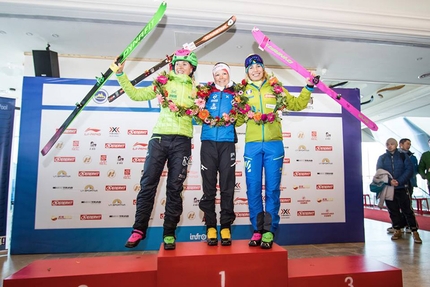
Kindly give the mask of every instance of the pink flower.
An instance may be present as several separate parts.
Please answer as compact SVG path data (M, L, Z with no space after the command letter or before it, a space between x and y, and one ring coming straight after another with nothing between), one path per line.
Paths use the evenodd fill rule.
M252 119L254 116L254 111L253 113L250 109L247 113L248 118Z
M274 89L273 87L275 93L279 94L283 92L283 90L281 86L277 85L275 87L274 85Z
M178 111L178 109L174 102L170 101L172 102L169 102L169 109L174 112Z
M228 114L227 113L223 113L223 117L224 121L227 121L225 122L230 121L230 118Z
M184 112L188 115L192 115L193 114L193 110L192 109L188 109Z
M275 114L274 113L271 113L267 114L267 121L272 122L274 122L276 118Z
M157 94L156 96L159 102L162 103L164 102L164 99L161 94Z
M168 79L165 75L159 75L156 80L162 85L165 85L167 83Z
M195 104L201 109L203 109L205 107L206 101L203 99L199 98L195 100Z
M261 119L263 122L267 121L267 115L266 114L262 114L261 117Z

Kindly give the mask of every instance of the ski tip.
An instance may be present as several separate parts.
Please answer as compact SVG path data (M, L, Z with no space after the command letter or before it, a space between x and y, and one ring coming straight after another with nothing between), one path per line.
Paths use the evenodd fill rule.
M252 32L259 32L260 31L259 28L255 27L252 29Z

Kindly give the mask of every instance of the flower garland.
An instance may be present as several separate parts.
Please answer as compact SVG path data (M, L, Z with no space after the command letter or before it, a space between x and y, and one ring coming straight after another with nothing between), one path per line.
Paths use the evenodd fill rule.
M206 124L212 127L228 126L235 123L240 115L240 111L243 107L247 105L248 98L243 96L243 93L239 95L235 93L231 110L227 113L223 113L221 117L217 116L213 117L208 110L204 108L199 111L198 115L194 117L195 121L200 124ZM201 84L197 86L197 91L198 89L197 95L199 95L207 100L212 90L212 86L210 82L206 84Z
M198 114L200 109L204 107L206 101L197 94L197 98L195 99L194 104L188 107L177 105L171 100L169 98L168 92L165 88L166 83L170 80L172 80L170 75L164 70L152 83L158 99L160 104L163 108L168 108L172 112L176 113L176 115L180 117L185 115L192 117Z
M258 125L269 123L278 122L282 120L277 111L282 111L287 107L286 98L283 91L283 87L281 82L279 82L277 78L272 74L269 78L268 81L271 86L271 92L275 95L276 99L276 104L273 112L265 114L260 112L256 112L251 109L248 105L244 106L240 111L245 117L245 121L252 120ZM237 85L237 89L236 94L239 95L243 95L247 85L247 82L244 78L241 83L242 84Z

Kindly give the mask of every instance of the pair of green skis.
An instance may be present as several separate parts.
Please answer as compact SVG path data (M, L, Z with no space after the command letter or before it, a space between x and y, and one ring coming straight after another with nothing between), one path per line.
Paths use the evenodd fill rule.
M73 111L41 150L41 153L44 157L51 149L72 122L91 99L107 81L114 71L111 66L101 77L97 78L97 82L82 100L76 104ZM163 17L167 7L166 2L162 2L157 11L152 18L147 24L121 54L117 60L117 64L123 63L144 38L153 30ZM218 27L193 42L188 44L184 44L184 48L191 50L195 49L206 42L223 33L232 27L236 20L235 16L233 16ZM170 62L173 55L171 55L153 67L142 74L131 82L134 85L140 82L147 77L163 67ZM121 89L108 97L110 103L125 92Z

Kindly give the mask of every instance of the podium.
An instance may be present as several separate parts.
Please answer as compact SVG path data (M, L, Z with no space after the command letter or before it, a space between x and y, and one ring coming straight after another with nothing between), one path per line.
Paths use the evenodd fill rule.
M158 254L73 258L44 260L37 260L3 280L3 287L41 286L46 287L107 287L130 286L161 287L172 286L203 287L251 287L255 286L288 287L308 286L331 287L357 286L402 287L402 270L372 259L361 256L349 256L310 258L288 259L288 251L276 244L268 250L257 247L248 247L248 240L234 240L231 246L209 246L204 242L177 242L175 250L166 251L161 247Z

